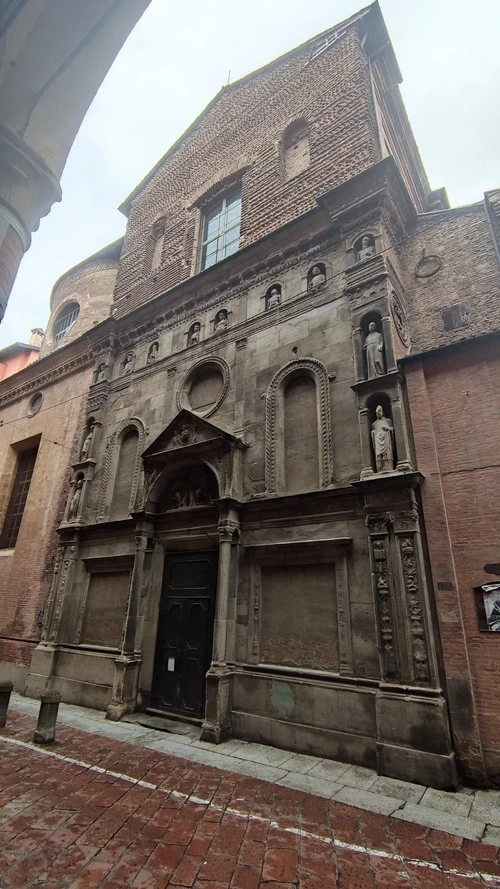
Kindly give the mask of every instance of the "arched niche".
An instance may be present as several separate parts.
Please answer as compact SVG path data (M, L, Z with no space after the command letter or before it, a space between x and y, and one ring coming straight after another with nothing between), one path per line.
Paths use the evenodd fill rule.
M266 393L265 473L266 489L268 493L281 493L286 491L285 468L285 398L287 389L292 392L298 385L295 381L306 377L313 382L315 389L315 416L317 435L317 474L315 488L329 486L333 479L333 457L329 381L329 376L325 367L319 360L312 358L297 358L287 363L275 376L271 382Z
M105 518L126 518L135 509L137 500L141 467L140 456L144 448L145 430L143 422L138 418L130 418L122 423L114 433L108 445L98 503L97 519L101 520ZM115 492L119 500L115 499ZM129 494L127 499L127 489Z
M365 406L368 412L370 437L370 447L372 463L372 468L375 473L390 471L394 471L398 463L398 457L395 432L394 429L394 421L391 398L385 392L381 392L370 395L366 400ZM377 446L374 440L377 434L374 424L380 419L377 413L380 406L383 412L383 418L389 421L386 425L392 427L392 433L386 433L386 437L390 440L391 444L392 459L385 465L377 465Z
M266 311L269 310L274 309L281 305L282 301L282 286L278 281L269 286L264 295L264 306Z
M362 334L363 346L363 379L372 379L385 374L387 369L387 365L386 348L381 311L372 310L363 315L360 321L360 326ZM370 344L369 336L375 341ZM373 338L372 334L378 335ZM370 350L370 359L368 354Z
M291 123L284 131L281 142L281 155L282 175L285 183L294 178L309 168L310 164L310 152L309 129L306 119L299 119Z
M325 263L321 262L317 262L308 270L307 277L307 291L313 292L325 286L327 282L327 275Z

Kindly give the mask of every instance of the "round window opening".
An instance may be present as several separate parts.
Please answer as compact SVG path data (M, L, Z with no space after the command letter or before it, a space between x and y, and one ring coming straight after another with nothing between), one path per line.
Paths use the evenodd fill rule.
M213 359L209 360L203 360L195 365L187 374L177 396L177 403L178 409L186 408L203 417L207 417L216 411L226 396L229 385L229 370L225 362L221 359Z
M58 315L54 323L53 329L55 342L58 343L65 335L78 318L80 308L77 302L72 302L65 306Z
M36 392L32 397L29 403L27 414L28 417L32 417L37 414L41 407L43 402L43 396L41 392Z

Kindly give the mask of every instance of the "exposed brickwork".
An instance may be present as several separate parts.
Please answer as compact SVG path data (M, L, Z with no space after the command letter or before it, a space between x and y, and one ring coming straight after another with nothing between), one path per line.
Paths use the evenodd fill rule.
M117 282L116 299L128 299L117 307L117 314L122 314L151 297L173 286L191 274L198 213L197 205L220 183L242 173L242 246L248 245L313 207L319 195L353 176L380 159L367 58L361 48L356 28L352 27L345 36L308 66L311 45L289 55L285 60L225 89L199 122L156 172L133 203ZM306 170L288 182L284 182L281 143L285 128L298 119L308 120L311 164ZM143 280L144 254L154 222L165 213L167 217L165 237L164 264L153 276Z
M419 217L414 237L400 248L401 263L406 287L404 297L409 318L413 352L420 352L458 342L500 328L500 273L485 211L484 203ZM445 329L442 310L462 302L468 308L469 320L468 326L450 330ZM415 271L424 251L428 255L437 255L442 262L441 269L429 277L417 277Z
M59 540L55 530L62 517L67 493L71 462L75 460L74 442L81 425L84 400L91 378L91 368L88 367L41 390L44 396L41 410L32 418L26 416L30 398L19 399L2 410L2 425L0 441L0 463L2 470L0 481L0 524L3 524L16 466L16 446L34 437L39 437L40 445L18 540L13 550L0 550L0 661L28 665L33 647L39 637L39 615L51 584L53 557ZM2 391L13 381L19 383L20 374L3 384ZM35 368L31 367L22 373L35 375ZM41 362L36 368L40 370L46 362Z
M407 364L406 375L418 466L425 477L422 494L447 680L452 694L461 697L461 713L451 704L452 720L455 724L457 749L468 757L470 769L479 768L482 754L490 779L498 781L500 776L500 714L495 700L499 679L498 635L479 632L473 587L499 579L483 570L485 565L500 562L500 505L496 494L500 484L500 464L498 446L500 434L500 359L498 339L473 343ZM473 702L467 701L468 685L472 690ZM476 715L481 743L475 725ZM459 750L465 741L467 749Z

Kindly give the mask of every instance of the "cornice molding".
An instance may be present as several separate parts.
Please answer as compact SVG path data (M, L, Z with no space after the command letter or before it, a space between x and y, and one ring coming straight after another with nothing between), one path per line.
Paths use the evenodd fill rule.
M0 394L0 409L8 405L24 398L39 390L43 390L53 385L61 380L69 377L83 370L92 364L94 359L91 351L87 351L61 364L57 365L49 370L34 377L22 384L12 389L4 394Z

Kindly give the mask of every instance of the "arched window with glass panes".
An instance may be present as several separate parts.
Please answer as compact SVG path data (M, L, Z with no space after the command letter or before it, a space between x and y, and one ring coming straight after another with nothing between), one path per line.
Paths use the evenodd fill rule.
M78 317L80 309L78 303L72 302L65 306L57 316L53 327L54 339L57 344L62 339L74 323Z

